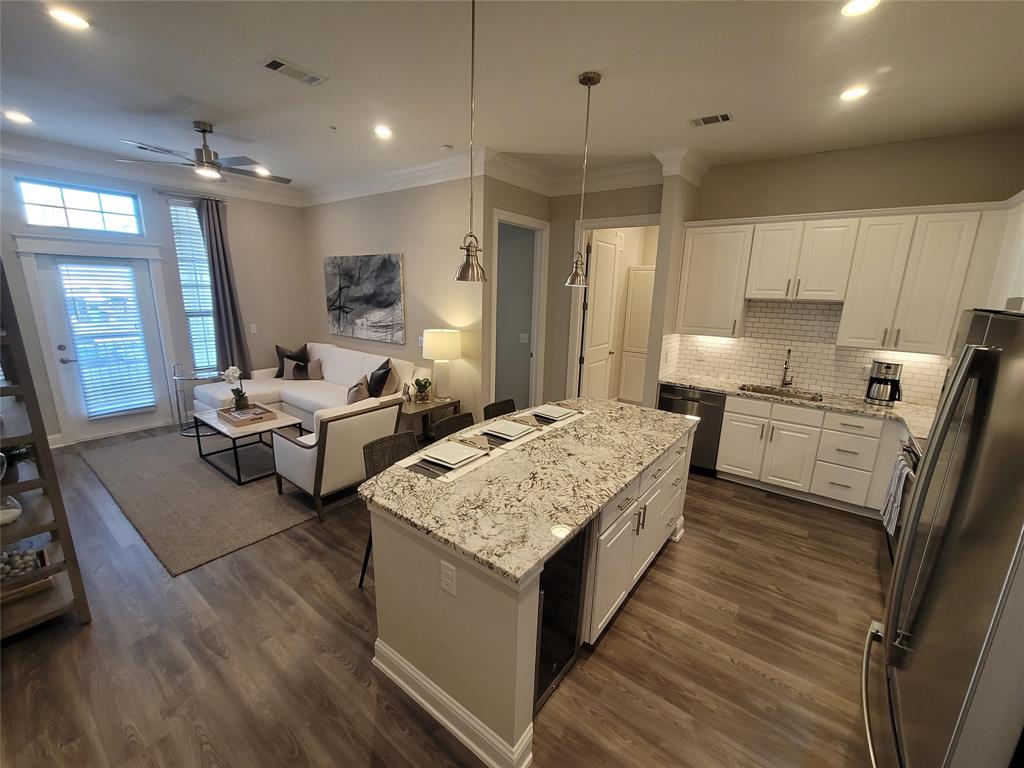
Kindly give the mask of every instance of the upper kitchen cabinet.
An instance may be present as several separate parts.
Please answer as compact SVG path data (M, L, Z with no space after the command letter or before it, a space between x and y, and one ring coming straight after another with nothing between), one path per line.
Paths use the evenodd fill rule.
M759 224L755 225L745 296L751 299L789 299L793 293L804 230L804 222L782 222L778 223Z
M676 317L676 329L677 333L721 336L742 336L744 315L744 298L754 226L750 225L688 228L685 233L679 295Z
M847 284L858 230L859 218L848 218L805 222L792 298L797 300L820 301L843 301L846 295Z
M886 216L882 217L865 218L861 222L837 338L837 345L875 349L884 348L896 333L892 326L911 243L916 216Z
M923 215L918 217L895 316L892 348L900 351L939 354L946 354L956 321L960 295L963 287L980 218L980 212Z

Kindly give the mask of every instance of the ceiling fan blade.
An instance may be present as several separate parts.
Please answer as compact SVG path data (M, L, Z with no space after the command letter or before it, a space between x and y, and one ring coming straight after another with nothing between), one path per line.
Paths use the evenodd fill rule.
M283 184L287 184L291 183L292 179L284 177L271 175L269 176L262 176L250 170L239 168L225 167L221 167L221 172L249 177L261 180L274 182Z
M257 161L247 156L233 156L235 157L218 158L218 163L222 166L228 167L251 166L258 166L262 164Z
M132 140L124 139L120 139L120 141L141 150L166 155L174 156L189 160L192 160L192 156L188 153Z
M174 166L195 167L195 164L191 162L183 162L167 161L143 159L127 159L117 158L115 161L125 163L134 163L153 164L169 166Z

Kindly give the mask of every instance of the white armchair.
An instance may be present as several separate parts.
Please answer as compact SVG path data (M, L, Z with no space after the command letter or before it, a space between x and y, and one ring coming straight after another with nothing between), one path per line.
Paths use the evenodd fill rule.
M364 444L395 432L401 412L401 396L396 395L382 400L374 399L343 407L318 410L314 415L314 432L297 438L278 430L272 433L275 462L275 477L278 494L283 493L282 479L286 479L312 497L320 522L324 520L323 497L334 492L361 482L366 478L362 450Z

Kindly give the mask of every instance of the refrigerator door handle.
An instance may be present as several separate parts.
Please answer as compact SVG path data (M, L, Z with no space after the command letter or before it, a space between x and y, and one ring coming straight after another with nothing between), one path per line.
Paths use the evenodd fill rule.
M867 632L864 646L861 675L861 698L863 719L866 735L870 764L870 768L878 768L875 754L868 695L870 660L873 643L883 641L883 625L877 621L872 621Z
M976 362L980 355L990 350L982 345L966 345L957 363L950 387L936 417L926 452L919 465L911 506L898 546L896 563L892 573L884 623L884 631L887 637L885 657L887 664L898 667L901 651L908 650L899 645L900 635L897 625L910 558L911 540L920 520L929 485L936 469L940 452L960 400L977 367Z

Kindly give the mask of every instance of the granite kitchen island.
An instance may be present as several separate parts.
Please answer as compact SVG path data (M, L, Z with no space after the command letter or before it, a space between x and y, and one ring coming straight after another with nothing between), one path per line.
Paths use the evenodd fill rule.
M422 475L396 464L358 489L371 511L378 635L374 663L489 765L520 768L532 760L532 722L538 695L539 663L550 618L560 621L571 615L576 642L595 642L668 539L681 537L689 450L698 419L613 402L579 399L560 403L583 414L544 428L529 440L495 452L487 462L450 481ZM552 595L557 594L551 583L571 551L579 551L576 610L544 600L545 580Z

